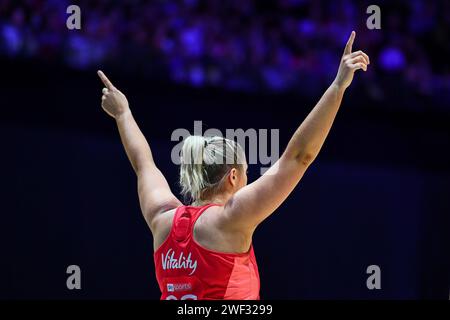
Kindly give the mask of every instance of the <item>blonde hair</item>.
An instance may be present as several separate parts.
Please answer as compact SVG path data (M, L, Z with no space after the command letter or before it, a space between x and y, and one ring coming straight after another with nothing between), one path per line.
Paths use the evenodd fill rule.
M245 154L242 148L239 144L232 140L217 136L212 137L192 136L188 136L184 141L181 153L180 180L181 190L182 195L188 198L193 202L197 202L203 199L206 195L210 196L219 192L222 186L224 180L232 168L242 169L242 167L245 162Z

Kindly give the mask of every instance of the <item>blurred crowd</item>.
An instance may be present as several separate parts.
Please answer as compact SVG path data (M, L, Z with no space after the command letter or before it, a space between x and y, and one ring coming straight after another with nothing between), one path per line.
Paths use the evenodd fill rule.
M130 0L116 1L105 0L76 2L81 9L81 30L66 29L67 7L73 2L68 0L0 0L0 52L2 56L61 61L74 68L86 69L106 65L120 67L126 72L142 72L152 77L200 87L210 86L247 91L299 91L313 93L331 81L335 74L344 45L352 29L358 32L354 48L363 50L371 56L372 67L363 81L379 84L371 89L376 96L391 82L425 95L431 95L449 91L450 85L450 68L447 60L450 55L449 35L450 27L450 0L438 0L378 1L381 11L381 30L369 30L366 26L368 1L348 1L287 0L269 1L245 0L213 0L151 1Z

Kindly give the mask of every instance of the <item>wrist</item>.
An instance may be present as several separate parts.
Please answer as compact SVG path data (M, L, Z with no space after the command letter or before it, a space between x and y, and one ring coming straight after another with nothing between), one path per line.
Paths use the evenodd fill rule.
M130 116L131 116L131 112L130 108L126 108L126 109L119 113L115 116L116 121L118 121L122 119L124 119Z
M335 80L334 80L331 85L330 87L334 89L340 94L344 94L344 93L346 89L346 87Z

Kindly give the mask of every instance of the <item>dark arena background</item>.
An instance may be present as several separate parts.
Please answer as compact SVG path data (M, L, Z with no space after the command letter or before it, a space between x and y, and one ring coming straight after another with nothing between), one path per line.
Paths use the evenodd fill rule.
M203 129L279 130L280 151L335 77L344 45L351 31L356 30L355 50L363 50L372 58L368 72L358 71L347 92L332 129L320 153L294 191L280 208L258 227L253 239L261 278L261 299L449 299L450 267L450 1L378 1L236 0L132 1L0 0L0 125L1 142L0 298L10 300L35 299L159 299L160 293L154 273L152 236L139 209L135 176L121 144L114 120L105 114L100 105L102 84L96 73L99 68L126 94L134 115L151 146L156 163L167 178L173 191L179 195L178 166L171 161L171 151L179 142L170 138L176 129L183 128L194 134L194 121L201 121ZM81 269L81 289L68 290L67 282L72 264ZM68 27L68 7L75 3L80 9L80 29ZM372 4L380 8L380 28L369 28L372 13L366 10ZM379 269L380 288L367 287L374 266ZM249 182L259 178L262 163L249 166Z

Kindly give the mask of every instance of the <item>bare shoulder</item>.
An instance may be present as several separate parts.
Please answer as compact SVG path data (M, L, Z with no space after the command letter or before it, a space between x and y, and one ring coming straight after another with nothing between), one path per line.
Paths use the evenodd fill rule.
M196 226L202 226L209 227L213 226L218 227L220 223L221 219L223 219L223 212L224 208L221 206L212 206L208 208L199 216L197 224L196 222Z
M152 233L158 235L167 236L171 229L175 213L177 208L174 208L159 214L155 217L153 222ZM201 226L201 228L208 227L212 227L217 225L220 219L223 208L219 207L211 207L206 210L199 218L195 226Z
M232 230L225 227L227 225L226 221L227 217L225 216L224 207L213 206L207 209L199 218L194 227L194 238L199 244L208 249L228 253L241 253L248 252L251 244L253 231L252 233L247 230Z
M161 213L155 217L155 225L157 226L161 226L167 224L171 225L173 218L177 209L178 208L175 208L171 209Z

